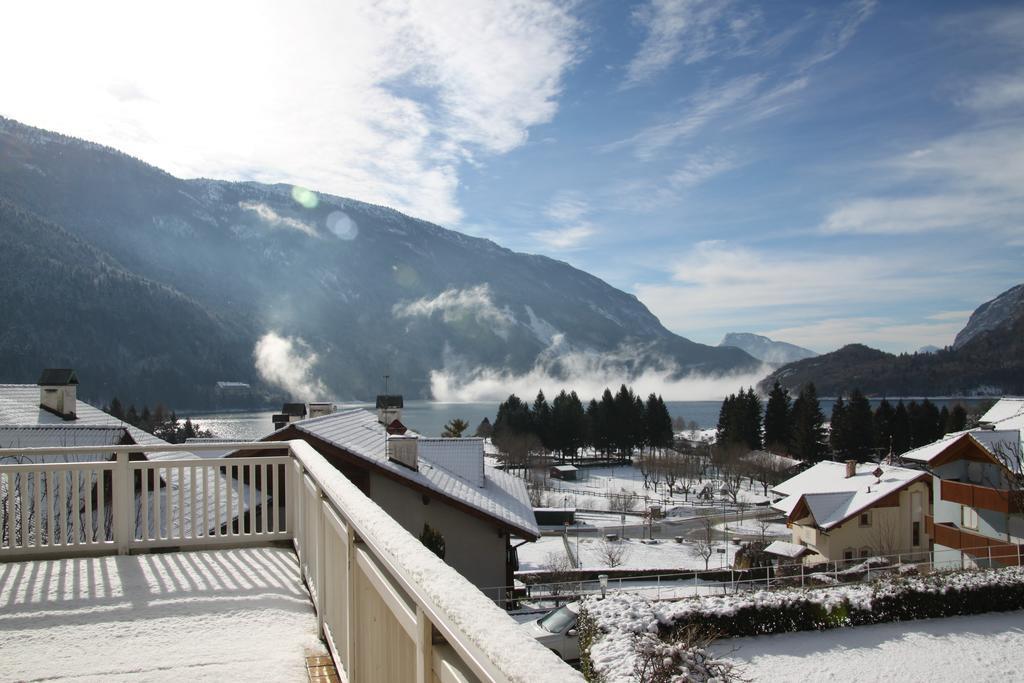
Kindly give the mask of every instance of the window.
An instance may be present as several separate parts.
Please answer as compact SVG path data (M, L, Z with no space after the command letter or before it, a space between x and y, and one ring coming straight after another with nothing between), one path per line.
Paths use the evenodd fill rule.
M845 550L843 555L844 561L848 562L853 560L854 556L854 550L851 548Z
M912 525L912 545L916 547L921 545L921 522L915 521Z
M861 512L859 519L859 525L862 527L866 527L871 525L870 512Z
M866 547L862 547L860 551L860 558L862 559L866 559L870 557L870 549Z
M978 516L976 511L972 508L968 506L962 506L962 527L965 528L975 530L978 528Z

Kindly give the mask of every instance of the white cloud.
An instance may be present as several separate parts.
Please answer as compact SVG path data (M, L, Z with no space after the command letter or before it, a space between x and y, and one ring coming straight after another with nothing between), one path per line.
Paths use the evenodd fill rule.
M638 373L630 370L640 358L651 357L645 348L624 347L609 353L564 349L558 338L552 345L540 355L532 368L524 373L486 367L467 368L456 362L449 362L445 368L431 372L431 392L434 400L451 402L500 401L512 393L522 396L533 396L540 389L551 397L563 388L576 391L583 400L599 396L605 387L616 387L624 383L630 385L641 397L656 392L668 400L717 400L744 386L754 385L769 373L766 367L753 372L711 375L692 373L678 378L678 368L670 361L655 359L650 368Z
M867 234L918 233L929 231L967 228L995 236L1019 234L1021 219L1024 214L1024 197L1019 189L1024 186L1024 126L1002 125L949 136L913 152L884 162L880 168L890 174L893 190L885 196L856 198L839 205L822 221L821 231L830 234L850 233ZM933 192L924 195L915 190L919 184L929 187Z
M529 236L544 247L551 250L562 251L578 248L598 232L596 228L586 217L590 210L588 202L578 193L570 191L561 191L555 195L544 211L545 216L553 222L561 224L557 227L529 232Z
M505 330L516 321L508 310L497 307L493 302L489 284L483 284L465 289L448 289L432 298L425 297L411 302L396 304L391 311L395 317L430 317L439 313L445 322L457 322L466 316L472 317L481 324L494 327L498 331Z
M4 115L110 145L180 175L285 182L387 205L442 223L457 223L463 216L456 197L461 164L479 156L504 153L524 143L531 127L553 119L563 77L576 59L578 24L560 4L539 0L512 0L496 3L455 0L443 3L342 3L320 0L303 3L143 3L123 1L98 4L50 1L5 6L5 24L24 27L0 41L0 61L31 66L3 71Z
M681 167L669 176L668 181L671 186L681 188L689 188L701 184L714 177L732 170L741 165L733 153L729 152L720 153L712 150L704 150L703 152L689 156Z
M315 371L318 356L302 338L282 336L275 332L268 332L257 341L253 351L255 366L263 380L287 391L293 398L304 401L315 400L325 400L331 397L326 387L321 380L317 378Z
M834 323L832 337L814 327L820 321L853 317L858 309L877 310L883 301L888 308L907 307L949 289L949 282L962 282L957 293L966 300L982 300L988 293L981 278L965 278L965 273L1004 268L1004 264L971 264L946 251L901 253L898 258L880 258L876 253L855 254L847 253L762 251L720 241L700 242L692 251L672 261L672 283L635 285L635 293L667 327L687 336L717 339L723 331L751 331L760 332L809 328L808 332L792 338L775 337L823 351L858 339L843 336ZM890 335L863 338L885 341L887 347L900 350L940 341L943 335L960 328L957 320L926 320L919 329L889 320ZM865 322L855 329L868 330ZM898 334L909 335L899 341Z
M717 117L746 102L754 93L763 79L761 75L753 74L734 78L720 85L706 88L693 97L681 115L668 122L648 127L629 138L612 143L605 147L605 151L612 151L626 147L632 148L639 159L651 159L659 152L683 139L692 136Z
M589 224L583 224L572 227L530 232L530 236L550 249L565 250L576 248L581 246L591 237L596 234L596 230Z
M282 217L271 207L264 203L247 201L249 202L239 202L239 208L255 213L259 218L272 227L283 227L299 231L311 237L319 237L319 235L314 227L303 221L289 217Z
M848 46L861 26L873 13L877 5L877 0L855 0L846 5L832 20L819 41L818 48L803 64L805 69L833 58Z
M993 76L982 79L971 87L968 93L960 99L960 104L981 111L999 110L1010 107L1019 107L1024 104L1024 71L1012 74L1005 74Z

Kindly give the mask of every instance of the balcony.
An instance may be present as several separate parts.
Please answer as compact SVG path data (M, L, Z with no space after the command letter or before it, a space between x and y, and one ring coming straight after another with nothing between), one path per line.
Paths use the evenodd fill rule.
M1014 497L1011 491L949 480L941 480L941 500L961 504L980 509L1004 513L1018 513L1017 507L1014 503Z
M581 676L523 632L509 616L383 512L304 441L290 441L287 455L230 459L130 460L127 454L199 450L204 446L110 446L111 460L41 463L42 457L72 460L98 448L0 449L0 457L29 456L35 463L0 465L0 643L5 654L0 663L0 678L27 679L125 674L167 679L257 676L262 679L304 680L306 657L330 653L342 681L582 681ZM281 450L281 442L230 445L248 450ZM207 447L224 451L224 443Z

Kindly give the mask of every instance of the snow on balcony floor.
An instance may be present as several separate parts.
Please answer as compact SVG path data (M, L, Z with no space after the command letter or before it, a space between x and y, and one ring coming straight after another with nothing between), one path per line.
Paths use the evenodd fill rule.
M317 635L317 625L309 595L299 575L296 557L290 549L260 548L1 563L0 572L0 680L77 679L188 680L253 678L263 680L306 680L305 656L327 654Z

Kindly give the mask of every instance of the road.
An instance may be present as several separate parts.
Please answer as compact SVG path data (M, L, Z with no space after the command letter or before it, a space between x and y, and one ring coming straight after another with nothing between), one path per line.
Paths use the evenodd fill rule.
M655 539L670 539L681 536L689 540L693 540L703 535L705 527L705 515L696 515L691 517L675 518L665 518L657 521L651 531ZM629 538L647 537L648 531L647 525L633 522L629 516L625 525L614 525L602 527L570 527L569 532L570 539L575 535L590 536L611 533L617 533ZM742 519L746 522L760 517L771 521L784 521L778 511L769 509L757 509L743 512ZM740 513L710 514L712 526L724 522L738 522L741 517ZM713 532L717 540L722 537L723 531L715 529ZM757 538L757 535L738 535L745 540ZM560 535L561 531L545 532L545 535ZM729 532L730 539L735 535Z

